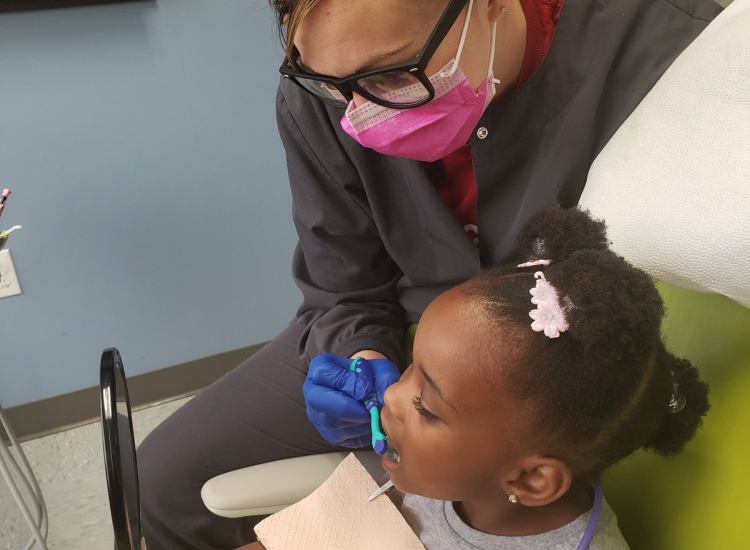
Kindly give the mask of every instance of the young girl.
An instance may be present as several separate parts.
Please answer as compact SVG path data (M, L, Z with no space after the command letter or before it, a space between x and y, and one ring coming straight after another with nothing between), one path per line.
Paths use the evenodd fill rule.
M708 410L707 387L690 363L667 352L659 334L664 307L651 278L608 249L605 226L580 211L549 207L531 217L517 239L520 250L529 260L517 267L493 267L437 298L425 311L415 336L412 366L386 392L381 417L384 430L397 451L400 460L382 459L396 488L405 494L400 511L429 550L484 549L563 549L620 550L628 547L619 531L614 513L602 498L599 478L604 470L642 447L666 456L677 454L694 434Z

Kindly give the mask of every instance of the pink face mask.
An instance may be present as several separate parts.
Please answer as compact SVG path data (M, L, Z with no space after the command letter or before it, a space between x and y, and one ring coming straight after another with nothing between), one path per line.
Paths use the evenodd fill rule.
M471 11L470 4L457 55L439 72L429 79L435 88L435 97L427 104L411 109L392 109L369 102L356 108L351 101L341 122L342 128L361 145L387 155L399 156L427 162L436 161L455 151L466 143L485 110L494 96L497 80L493 78L492 68L494 58L496 23L492 29L492 41L488 75L475 93L458 65L465 38ZM410 93L409 87L399 90L399 96ZM421 93L416 87L413 93Z

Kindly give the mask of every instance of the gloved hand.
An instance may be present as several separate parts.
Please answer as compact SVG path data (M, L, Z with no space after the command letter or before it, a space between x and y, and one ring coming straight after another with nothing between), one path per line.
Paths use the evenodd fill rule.
M394 363L386 359L374 359L368 360L374 379L374 387L362 376L349 369L353 360L330 354L321 354L311 361L308 375L303 386L303 393L305 397L308 417L327 441L335 445L353 448L371 446L371 436L370 416L362 402L376 393L379 408L383 406L383 396L387 388L398 380L400 375Z

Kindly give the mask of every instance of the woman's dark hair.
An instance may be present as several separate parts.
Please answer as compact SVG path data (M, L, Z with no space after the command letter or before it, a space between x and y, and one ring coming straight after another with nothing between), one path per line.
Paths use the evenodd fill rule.
M677 358L667 351L661 338L660 327L664 311L661 297L649 276L608 249L605 223L593 220L585 211L552 206L543 209L531 217L515 240L522 254L530 260L551 259L553 263L522 268L508 267L488 268L462 286L465 294L478 298L495 326L513 330L520 344L533 352L524 354L528 359L503 376L504 381L519 398L533 404L540 440L551 444L550 451L562 453L577 474L596 474L640 448L646 448L666 456L677 454L694 435L709 407L707 385L700 380L697 369L686 360ZM559 296L569 328L556 339L530 329L531 289L535 286L536 271L542 271ZM673 391L673 376L686 400L685 408L676 414L667 410Z
M275 10L278 29L281 38L285 45L285 49L288 61L293 68L297 69L296 63L297 59L296 51L294 45L294 39L300 23L304 18L319 2L319 0L270 0L271 7Z

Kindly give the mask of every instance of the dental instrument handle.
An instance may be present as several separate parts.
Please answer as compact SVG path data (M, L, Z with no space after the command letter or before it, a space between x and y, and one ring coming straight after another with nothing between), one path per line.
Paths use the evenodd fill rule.
M377 395L373 394L370 398L366 399L363 403L366 409L370 413L372 436L372 446L376 453L381 456L387 453L389 449L389 444L387 438L380 429L380 425L379 412L377 400ZM355 357L351 363L350 370L354 371L357 375L361 376L366 380L374 387L374 378L368 362L361 357Z
M367 501L371 501L393 488L393 482L390 480L387 482L370 496Z
M387 452L389 447L387 438L380 430L379 412L376 406L371 406L369 410L371 418L371 427L373 435L372 438L372 444L373 448L377 454L382 456Z
M0 249L1 251L4 247L8 239L9 234L18 229L22 228L22 226L18 225L17 225L6 231L0 232Z
M0 200L0 215L2 215L7 200L12 191L9 189L4 189L2 194L2 198Z
M0 236L6 237L12 233L14 231L18 229L20 229L23 227L20 225L16 225L9 229L0 233Z

